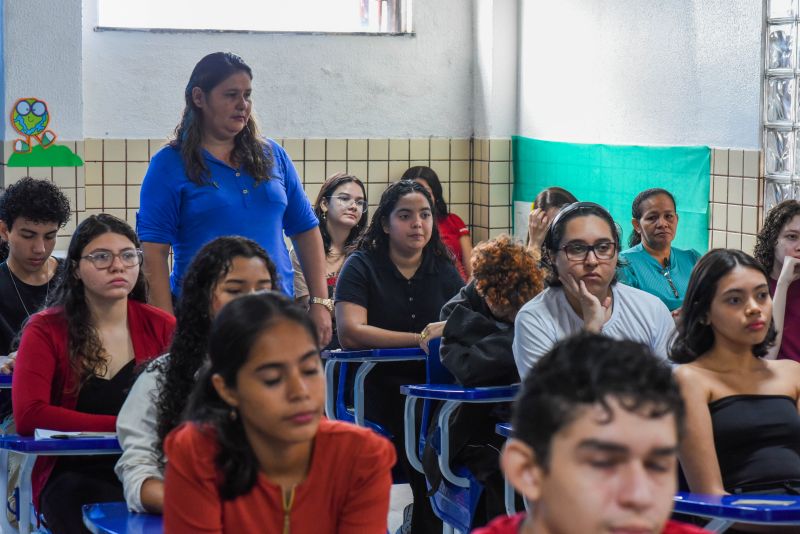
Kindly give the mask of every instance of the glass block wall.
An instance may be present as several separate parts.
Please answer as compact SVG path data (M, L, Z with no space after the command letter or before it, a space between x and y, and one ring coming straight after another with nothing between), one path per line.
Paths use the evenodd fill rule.
M787 199L800 199L800 102L798 98L798 87L800 83L800 69L798 65L798 25L800 21L799 0L767 0L766 18L765 71L763 94L763 139L765 174L764 203L764 214L776 204Z

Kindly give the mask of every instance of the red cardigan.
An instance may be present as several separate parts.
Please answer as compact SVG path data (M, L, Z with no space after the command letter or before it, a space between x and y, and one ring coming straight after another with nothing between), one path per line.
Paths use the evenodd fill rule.
M76 379L69 366L68 355L67 324L61 307L47 309L32 316L23 331L12 379L12 397L14 418L17 432L21 435L33 435L35 428L69 431L100 431L115 432L116 416L90 414L75 411L78 393L75 387ZM159 309L143 303L128 299L128 325L137 365L163 353L168 350L175 324L175 318ZM38 457L32 472L33 502L38 504L39 495L54 467L56 457Z
M394 448L389 441L368 429L322 418L316 435L308 475L296 487L288 515L290 533L386 534L391 484L391 468L396 458ZM251 491L232 500L223 501L218 492L219 474L214 462L218 447L213 431L188 423L174 430L165 440L165 451L168 458L165 481L164 514L164 534L191 532L197 534L252 532L284 533L285 515L281 488L260 472Z

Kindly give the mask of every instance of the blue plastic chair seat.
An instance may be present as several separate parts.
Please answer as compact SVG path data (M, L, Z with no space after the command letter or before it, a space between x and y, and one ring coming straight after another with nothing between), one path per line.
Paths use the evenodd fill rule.
M85 526L94 534L163 534L163 519L161 515L143 514L129 512L125 502L110 502L108 503L91 504L83 506L83 518Z

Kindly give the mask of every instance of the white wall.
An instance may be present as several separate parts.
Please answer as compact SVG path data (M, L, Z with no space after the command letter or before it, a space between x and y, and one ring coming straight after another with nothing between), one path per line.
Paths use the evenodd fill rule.
M759 142L760 67L762 0L616 0L602 3L595 0L560 0L556 2L521 0L519 134L549 140L591 143L667 145L705 145L725 147L758 148Z
M84 133L87 138L165 138L178 122L183 105L183 92L194 64L207 53L225 49L240 54L254 69L254 103L265 134L276 137L392 137L443 136L468 137L472 132L472 56L473 44L471 3L460 0L415 0L413 25L417 36L409 37L326 35L96 32L93 28L96 23L96 2L84 0L83 45Z
M83 140L83 126L81 58L81 0L4 0L3 40L5 90L2 117L4 124L4 140L17 139L17 134L11 127L8 118L11 108L17 99L25 97L36 97L47 102L51 116L49 126L61 140Z

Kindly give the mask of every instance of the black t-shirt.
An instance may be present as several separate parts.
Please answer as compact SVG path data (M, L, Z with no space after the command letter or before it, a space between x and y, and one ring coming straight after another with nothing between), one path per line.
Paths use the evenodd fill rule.
M0 355L7 355L10 351L12 341L20 330L24 321L31 315L39 311L44 304L49 291L52 292L55 288L63 270L64 262L57 258L57 265L56 272L47 284L36 286L30 285L22 281L12 273L5 261L0 266Z

